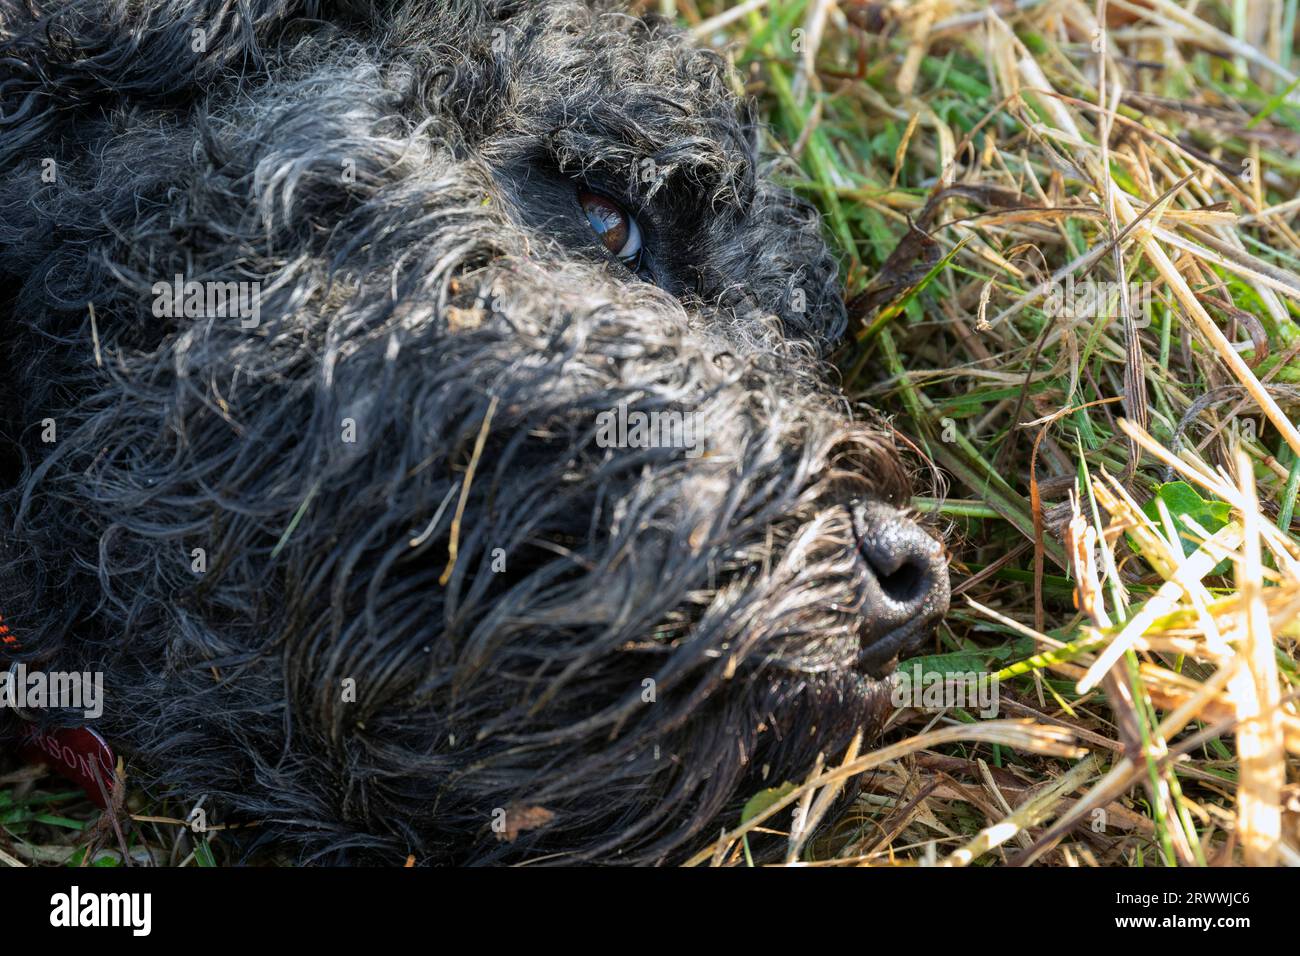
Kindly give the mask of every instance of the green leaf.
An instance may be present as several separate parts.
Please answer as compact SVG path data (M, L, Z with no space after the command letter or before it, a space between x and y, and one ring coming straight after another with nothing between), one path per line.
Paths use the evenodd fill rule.
M763 812L797 788L795 783L787 782L778 787L762 790L749 799L743 807L740 821L742 825Z
M943 675L967 672L979 672L985 670L985 655L976 651L959 651L947 653L910 658L899 665L900 669L910 677L918 672L923 677L931 673Z
M86 847L80 847L72 854L64 865L71 868L79 868L87 865L85 861ZM105 854L88 865L99 868L115 868L121 866L120 862L110 854Z
M1189 519L1211 534L1217 532L1229 523L1231 507L1226 502L1203 499L1193 487L1184 481L1173 481L1157 486L1155 497L1144 504L1142 510L1155 526L1163 531L1164 527L1157 502L1163 502L1171 517L1181 545L1183 557L1188 557L1200 547L1201 539L1197 533L1191 530L1185 519ZM1230 562L1225 560L1213 569L1212 574L1220 575L1228 573Z

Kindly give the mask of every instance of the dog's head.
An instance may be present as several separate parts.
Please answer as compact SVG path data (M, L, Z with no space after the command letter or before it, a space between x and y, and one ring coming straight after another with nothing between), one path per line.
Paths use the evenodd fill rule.
M3 187L14 217L0 226L7 278L19 283L4 341L29 370L15 414L30 463L7 498L17 532L9 617L22 616L32 652L105 667L109 733L128 741L163 780L289 827L312 846L412 847L465 860L529 857L663 860L754 790L799 775L886 713L888 662L918 646L948 605L941 546L906 516L907 474L887 429L851 417L824 360L846 327L836 270L813 209L772 178L725 63L665 24L573 2L399 4L382 15L348 7L327 24L297 18L294 4L264 2L222 20L215 4L173 3L149 12L62 7L40 26L10 19L0 159L37 181ZM46 416L60 423L55 445L33 434ZM45 156L60 170L56 185L38 183ZM35 90L41 94L25 113L9 108Z

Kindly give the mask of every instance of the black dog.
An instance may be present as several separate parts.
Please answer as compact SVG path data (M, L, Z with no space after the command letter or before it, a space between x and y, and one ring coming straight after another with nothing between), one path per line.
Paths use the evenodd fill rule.
M3 350L0 600L12 661L105 674L106 711L96 727L129 756L133 775L321 859L669 861L713 834L755 790L798 777L888 712L888 663L920 644L948 603L940 545L904 516L908 479L888 430L855 420L829 382L826 354L846 327L835 268L812 209L769 179L725 64L665 23L570 0L436 0L374 4L317 0L4 2L0 10L0 343Z

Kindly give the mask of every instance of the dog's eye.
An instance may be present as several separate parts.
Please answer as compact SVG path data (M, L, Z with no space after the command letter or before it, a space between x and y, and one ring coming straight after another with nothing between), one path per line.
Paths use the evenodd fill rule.
M596 235L608 250L626 264L635 269L640 257L642 243L640 230L635 220L619 205L607 197L587 191L579 191L578 196L579 203Z

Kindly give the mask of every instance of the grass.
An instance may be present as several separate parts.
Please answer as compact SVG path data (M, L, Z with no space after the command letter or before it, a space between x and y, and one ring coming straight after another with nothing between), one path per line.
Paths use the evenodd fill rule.
M1297 1L1179 4L1168 1L887 3L767 0L728 20L727 4L680 0L658 4L733 58L748 92L762 103L775 140L798 164L790 184L820 207L844 262L851 316L850 341L836 357L850 395L894 414L894 426L929 467L934 487L914 504L947 531L953 571L954 607L921 667L938 671L979 667L1000 677L1000 720L978 720L969 708L902 710L878 751L830 761L724 835L695 862L745 863L744 836L753 829L788 835L788 861L816 865L915 863L1140 866L1300 863L1300 713L1297 709L1300 553L1293 520L1300 477L1300 326L1300 160L1300 65L1294 56ZM862 793L844 817L811 836L823 796L859 773Z
M923 493L914 504L944 529L953 561L954 608L919 666L930 672L977 669L999 677L999 719L981 719L972 708L899 710L882 740L830 755L810 778L762 795L695 864L748 865L750 832L786 835L788 862L815 865L873 864L1154 866L1300 863L1300 549L1294 522L1300 478L1300 223L1300 119L1295 0L1183 3L1161 0L867 3L856 0L642 0L678 19L734 60L744 90L762 105L776 148L793 157L789 184L820 207L843 262L852 318L849 342L836 357L850 396L890 413L902 440L918 449ZM63 864L121 862L116 840L80 795L20 768L0 776L0 862ZM221 857L220 835L196 842L176 811L127 802L136 819L130 850L182 865L210 865ZM1103 301L1071 309L1062 284L1108 283ZM830 819L832 800L853 777L861 790L847 813Z

